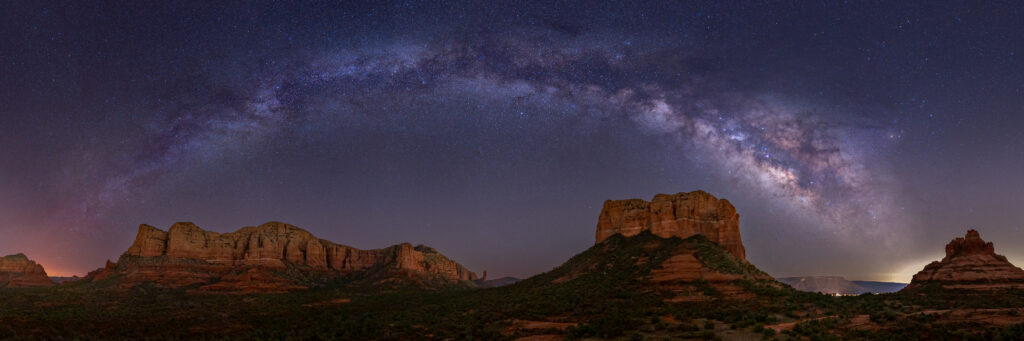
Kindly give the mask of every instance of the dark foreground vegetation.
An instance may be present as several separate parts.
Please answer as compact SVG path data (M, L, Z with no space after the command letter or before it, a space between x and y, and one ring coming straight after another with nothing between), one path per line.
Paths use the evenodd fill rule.
M692 283L703 293L703 299L690 302L670 302L671 294L645 280L653 269L681 246L696 248L698 258L708 266L735 274L758 270L745 264L736 264L719 248L701 238L684 240L643 234L632 238L615 237L569 260L561 267L510 286L478 290L461 286L427 290L396 282L385 287L364 285L360 279L341 280L324 287L283 294L241 295L195 295L184 289L167 289L143 286L129 289L118 288L117 277L94 283L73 283L45 289L0 289L0 339L372 339L395 340L422 339L497 340L534 335L557 335L571 339L716 339L742 337L749 339L830 340L858 339L883 340L1024 340L1024 296L1019 292L979 294L953 293L937 288L922 288L910 293L837 297L800 292L772 283L745 280L735 284L757 295L739 300L728 297L705 283Z

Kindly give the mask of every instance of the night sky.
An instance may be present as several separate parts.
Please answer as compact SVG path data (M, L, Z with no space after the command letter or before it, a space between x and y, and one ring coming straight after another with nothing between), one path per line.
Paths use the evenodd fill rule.
M1012 2L852 4L810 1L757 5L740 2L617 4L502 4L480 2L366 4L210 3L124 1L120 3L6 1L0 4L0 254L23 252L43 264L51 275L80 275L118 257L131 243L141 222L165 229L177 221L191 221L208 230L226 232L269 221L289 222L328 240L360 248L378 248L402 242L430 245L476 272L523 277L546 271L591 246L602 201L702 189L731 201L741 214L741 233L751 262L774 276L841 275L853 279L906 281L926 263L942 257L944 243L974 227L1014 264L1024 265L1024 12Z

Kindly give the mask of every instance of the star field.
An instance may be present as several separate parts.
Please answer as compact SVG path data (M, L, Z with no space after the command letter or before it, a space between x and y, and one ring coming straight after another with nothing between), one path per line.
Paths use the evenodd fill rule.
M818 4L797 6L743 3L531 4L455 2L335 3L219 5L199 2L152 6L140 4L3 4L0 89L0 216L0 254L26 252L57 274L81 274L118 256L140 222L162 227L185 220L222 233L276 219L298 225L325 239L367 249L406 241L431 245L474 270L523 277L544 271L589 246L602 201L701 189L733 201L741 215L741 231L752 262L776 276L837 275L869 280L909 280L908 271L943 251L935 246L968 228L978 228L1008 250L1024 243L1020 234L1024 157L1024 68L1019 60L1024 28L1016 19L1020 9L999 4Z

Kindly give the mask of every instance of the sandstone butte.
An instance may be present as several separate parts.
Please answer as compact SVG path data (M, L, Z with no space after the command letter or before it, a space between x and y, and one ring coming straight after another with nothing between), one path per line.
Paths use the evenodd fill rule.
M218 233L204 230L190 222L178 222L166 232L148 225L140 225L136 240L127 251L122 254L117 263L108 262L106 267L90 273L86 280L96 281L115 276L120 279L121 286L128 287L144 283L152 283L165 287L197 286L199 291L216 292L277 292L303 289L316 282L359 272L372 272L386 280L390 277L401 277L454 282L476 280L475 274L429 247L405 243L381 249L362 250L321 239L302 229L285 223L271 222L254 227L246 227L231 233Z
M621 234L628 237L638 234L643 231L649 231L655 235L667 238L672 237L686 238L698 234L702 235L726 249L738 258L746 262L745 250L741 240L739 228L739 216L732 204L727 199L719 199L709 193L699 190L695 192L671 194L658 194L649 202L641 199L611 200L605 201L598 222L596 236L596 244L615 234Z
M930 284L936 284L948 289L989 290L1014 289L1024 289L1024 270L1013 265L1003 256L995 253L993 243L982 240L979 233L973 229L968 231L965 237L955 239L945 246L946 256L940 261L936 261L929 264L912 278L912 282L908 285L908 289L918 288Z
M55 284L47 275L43 267L25 256L25 254L18 254L0 257L0 287L16 288L37 287L53 286Z
M755 297L756 293L748 289L750 282L777 287L782 285L746 261L745 250L740 237L738 215L735 208L725 199L719 199L708 193L699 191L671 195L659 193L649 202L640 199L612 200L605 201L597 226L595 247L614 250L614 246L603 242L618 234L627 237L640 237L646 248L657 248L666 245L666 240L650 240L645 233L662 238L678 237L684 239L684 243L670 251L671 255L651 270L649 280L661 290L674 293L674 297L666 300L676 302L709 300L702 289L705 285L713 288L724 297L731 299L745 299ZM703 245L709 241L721 247L722 257L700 254L704 252L716 252ZM569 280L579 274L571 274L555 281ZM703 236L706 241L687 239L697 235ZM649 260L641 256L639 266ZM709 256L717 260L702 259Z

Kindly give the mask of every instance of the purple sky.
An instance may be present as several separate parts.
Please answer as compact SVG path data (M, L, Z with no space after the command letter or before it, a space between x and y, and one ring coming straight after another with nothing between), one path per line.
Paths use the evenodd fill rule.
M219 233L274 220L298 225L325 239L360 248L378 248L402 242L430 245L476 272L524 277L548 270L590 246L602 201L702 189L732 201L741 215L741 230L750 262L776 276L842 275L852 279L905 281L924 264L941 256L945 242L974 227L1014 263L1024 263L1024 112L1024 33L1018 8L888 4L866 6L804 4L796 8L715 2L682 5L644 4L605 8L571 4L502 5L448 2L386 5L182 4L0 4L0 119L0 254L24 252L54 275L82 274L118 257L131 243L140 222L166 229L176 221L190 221Z

